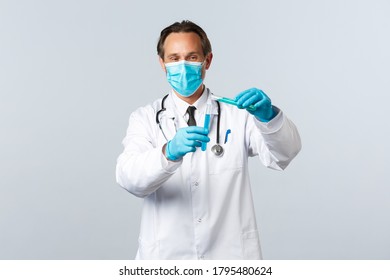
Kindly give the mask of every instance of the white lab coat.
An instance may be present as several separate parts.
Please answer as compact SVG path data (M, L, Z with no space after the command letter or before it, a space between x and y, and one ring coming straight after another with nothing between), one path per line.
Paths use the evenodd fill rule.
M213 109L209 135L210 139L205 153L199 148L193 153L186 154L180 162L170 162L162 155L162 147L167 142L156 122L156 113L161 107L161 98L149 105L138 109L131 114L127 134L123 141L124 151L118 158L116 172L117 182L128 191L138 197L144 198L138 251L135 259L262 259L248 171L248 157L257 155L265 166L278 170L283 170L301 149L300 137L294 124L280 111L274 119L267 123L261 123L245 110L240 110L233 106L221 103L220 140L225 152L222 157L215 156L211 151L211 147L216 143L217 111L216 101L212 101ZM177 115L171 92L165 103L166 110L161 115L161 125L168 139L172 139L179 128L187 126L183 117ZM223 143L227 129L231 130L227 143ZM203 112L202 118L198 124L203 125ZM211 93L207 88L204 94Z

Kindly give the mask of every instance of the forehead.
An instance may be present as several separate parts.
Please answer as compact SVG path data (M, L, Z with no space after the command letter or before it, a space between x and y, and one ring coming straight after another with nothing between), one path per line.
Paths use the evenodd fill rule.
M164 49L165 55L174 54L182 54L194 52L197 53L203 53L201 42L199 35L193 32L184 33L183 31L179 33L173 33L169 34L165 40L164 45Z

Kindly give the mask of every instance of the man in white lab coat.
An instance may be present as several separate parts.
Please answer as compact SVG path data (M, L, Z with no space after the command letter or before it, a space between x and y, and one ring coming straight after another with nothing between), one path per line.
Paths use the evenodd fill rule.
M233 100L236 106L216 101L211 92L203 83L205 75L211 64L213 56L211 46L206 34L199 26L189 21L181 21L167 27L161 33L157 48L160 63L172 88L168 95L138 109L130 115L127 133L123 141L124 150L117 160L116 175L117 182L129 192L144 199L138 251L135 259L262 259L261 250L252 197L248 168L248 157L258 156L263 164L272 169L283 170L301 149L300 137L295 126L280 109L272 105L269 97L261 90L254 88L243 91Z

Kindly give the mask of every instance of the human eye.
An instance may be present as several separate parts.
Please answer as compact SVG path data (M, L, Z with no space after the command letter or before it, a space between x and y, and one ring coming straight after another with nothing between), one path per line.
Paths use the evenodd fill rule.
M193 61L197 61L198 60L198 56L196 55L190 55L188 60Z
M175 62L179 60L180 59L176 56L168 56L168 61L171 62Z

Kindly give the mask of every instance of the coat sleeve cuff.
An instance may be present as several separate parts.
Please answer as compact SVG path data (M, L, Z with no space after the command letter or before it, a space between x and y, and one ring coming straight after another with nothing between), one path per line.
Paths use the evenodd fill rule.
M256 126L258 127L262 134L270 134L276 132L282 127L284 119L284 115L282 111L278 108L275 106L274 105L274 109L277 113L277 114L273 119L268 122L262 122L255 117L254 116Z
M161 153L161 166L165 171L169 173L173 173L179 168L182 163L183 160L181 159L177 161L171 161L166 158L163 152L163 149L164 145L162 145L160 149Z

